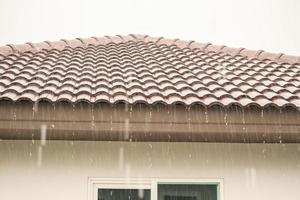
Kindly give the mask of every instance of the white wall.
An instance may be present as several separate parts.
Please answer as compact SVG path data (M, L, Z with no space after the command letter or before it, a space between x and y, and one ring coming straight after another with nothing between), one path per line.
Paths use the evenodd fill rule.
M64 200L68 199L77 200L87 200L87 177L151 177L204 178L224 178L224 192L226 200L260 200L280 200L284 199L295 200L300 200L300 144L273 145L259 144L235 144L191 143L149 143L83 142L51 141L41 148L38 140L34 144L30 141L0 141L0 200L18 200L22 199L41 200ZM119 155L123 150L124 156Z
M11 43L37 42L47 40L57 40L63 38L71 38L97 36L134 33L147 34L155 36L163 36L171 38L180 38L188 40L194 40L235 47L244 47L257 50L262 49L274 52L282 52L290 54L300 55L300 0L294 0L205 0L91 0L8 0L0 0L0 45Z

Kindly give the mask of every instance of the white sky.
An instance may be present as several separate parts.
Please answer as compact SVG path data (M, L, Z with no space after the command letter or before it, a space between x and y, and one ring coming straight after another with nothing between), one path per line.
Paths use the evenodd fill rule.
M9 43L17 44L27 42L37 42L47 40L70 39L80 37L84 37L110 35L136 33L154 36L163 36L169 38L176 38L206 42L234 47L244 47L257 50L262 49L273 52L282 52L294 55L300 55L300 0L180 0L91 0L0 0L0 46Z

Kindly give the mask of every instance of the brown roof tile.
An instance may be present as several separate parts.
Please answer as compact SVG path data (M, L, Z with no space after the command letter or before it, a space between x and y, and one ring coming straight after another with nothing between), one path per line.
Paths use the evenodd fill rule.
M46 100L51 102L66 101L73 103L84 101L92 103L103 102L113 103L120 102L153 104L157 103L172 104L178 103L189 105L198 103L207 106L216 104L224 106L235 104L242 106L255 104L261 106L273 105L279 107L289 106L300 107L300 57L271 53L263 51L255 51L242 48L234 48L190 41L184 41L177 39L156 38L145 35L134 35L122 36L115 36L93 37L85 39L79 38L72 40L63 40L54 42L28 43L21 45L9 45L0 47L0 99L8 99L12 101L25 100L35 101Z

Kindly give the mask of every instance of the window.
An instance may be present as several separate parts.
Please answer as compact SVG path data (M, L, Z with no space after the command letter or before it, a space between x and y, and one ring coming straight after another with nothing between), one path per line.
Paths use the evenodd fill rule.
M89 190L88 192L89 196L88 200L223 200L222 195L222 179L162 179L146 179L148 180L140 179L111 179L89 178Z
M217 185L213 184L209 185L205 184L186 184L182 183L178 184L171 184L167 183L169 184L159 184L158 187L158 200L217 200Z
M98 189L98 200L150 200L150 190L148 189Z

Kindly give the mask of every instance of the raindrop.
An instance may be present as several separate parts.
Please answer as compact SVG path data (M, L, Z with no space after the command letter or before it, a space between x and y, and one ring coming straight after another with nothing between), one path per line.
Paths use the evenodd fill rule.
M227 110L225 110L224 121L224 122L227 127L228 123L227 119L228 113L227 115Z
M37 113L38 109L38 102L36 102L38 101L34 102L32 110L33 110L33 115L34 117L35 113Z
M47 133L46 132L47 128L45 124L42 124L41 127L41 134L40 141L41 139L41 144L43 147L46 143L46 135Z
M207 107L205 107L205 122L208 123L209 122L208 115Z
M32 139L31 140L32 146L35 142L34 137L34 133L32 133L31 136Z
M113 129L113 126L112 128L113 124L112 115L110 115L110 131L114 130Z
M124 166L124 149L125 148L121 147L119 149L119 169L122 170Z
M96 128L95 127L95 120L94 111L94 107L92 104L91 108L92 120L92 129Z
M254 188L256 183L256 172L255 168L246 168L245 172L246 178L246 187L249 188L249 187Z
M128 163L126 163L125 168L125 178L128 178L126 179L130 178L130 172L131 168L130 170L130 164Z
M143 189L139 189L138 192L138 197L139 199L143 199L144 197L144 190Z
M220 76L221 74L220 80L225 79L226 79L227 70L226 67L226 63L222 63L224 62L220 63L221 65Z
M15 122L17 118L15 110L13 110L13 119Z
M148 168L151 168L152 166L152 159L151 154L148 150L146 154L147 154L149 164ZM151 149L152 149L152 145L149 145Z
M245 116L244 109L242 109L242 118L243 128L242 128L244 132L246 130L245 125Z
M188 113L188 128L190 131L191 127L191 123L190 110L190 106L187 107Z
M280 135L278 138L279 140L280 145L282 143L282 139Z
M242 109L242 123L245 124L245 118L244 109Z
M131 104L130 107L130 112L129 113L131 118L132 114L132 111L133 109Z
M253 168L252 167L250 171L251 181L251 187L254 188L255 187L256 179L256 170Z
M42 146L39 146L38 149L37 166L40 167L42 166L42 150L43 152Z
M125 125L124 130L124 136L125 138L123 139L128 140L129 138L129 120L127 117L125 120L124 127Z

